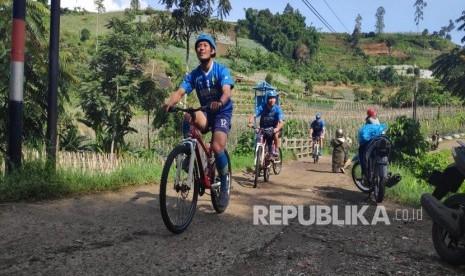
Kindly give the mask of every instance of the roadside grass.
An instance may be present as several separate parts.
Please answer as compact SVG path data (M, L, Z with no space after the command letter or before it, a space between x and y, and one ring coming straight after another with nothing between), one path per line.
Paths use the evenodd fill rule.
M116 191L130 186L147 185L153 184L158 185L161 177L162 169L162 163L154 158L142 158L136 162L124 164L121 168L109 173L102 173L90 171L80 171L63 168L57 168L55 172L47 167L44 160L24 161L21 168L7 175L0 177L0 202L31 201L47 200L52 199L61 198L69 196L96 193L106 191ZM252 167L254 158L253 153L243 156L231 155L233 174L247 167ZM293 158L290 152L285 152L284 156L286 160Z
M17 201L25 200L32 201L59 198L71 195L75 195L86 194L110 190L118 190L122 188L131 186L155 183L159 181L161 174L162 167L160 162L153 160L147 160L147 162L142 162L127 164L115 171L110 173L99 173L88 171L74 171L70 169L59 168L54 172L46 166L44 161L40 160L23 162L21 169L15 171L8 175L2 176L0 180L0 202Z
M390 170L393 174L398 172L402 177L402 181L395 186L391 188L387 188L386 195L390 198L400 203L405 204L412 206L420 206L420 198L423 193L432 193L434 187L430 185L424 180L416 178L414 176L410 171L397 165L390 166Z
M427 193L432 193L435 187L429 184L426 180L416 176L412 171L399 164L394 164L390 166L390 170L393 174L398 172L402 177L402 181L395 186L387 189L386 195L397 202L413 206L420 206L420 199L422 194ZM427 162L421 165L428 173L433 169L443 171L447 165L444 164L450 164L454 162L449 150L443 150L439 152L432 152L425 158L423 160L428 160L432 163ZM459 188L458 193L465 193L465 186L463 185Z

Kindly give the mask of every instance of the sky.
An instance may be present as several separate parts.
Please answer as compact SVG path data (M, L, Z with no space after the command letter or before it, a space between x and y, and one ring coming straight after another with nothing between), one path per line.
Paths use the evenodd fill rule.
M377 8L382 6L385 10L384 21L385 26L384 32L389 33L393 32L412 33L421 32L426 28L429 32L438 31L444 26L449 25L449 20L453 21L456 26L455 20L462 16L462 12L465 11L465 0L424 0L428 4L423 10L423 19L418 28L414 22L415 0L290 0L230 0L232 9L225 21L235 21L246 18L244 9L251 8L260 10L268 8L273 14L282 13L288 2L295 10L299 10L302 15L306 17L307 26L313 26L322 32L331 32L312 12L304 2L310 3L324 19L332 29L339 33L352 33L355 25L355 19L359 13L362 17L362 32L368 32L375 31L376 15ZM76 6L82 7L89 11L96 11L93 0L61 0L61 7L72 8ZM122 10L129 7L130 0L104 0L104 5L107 11ZM142 9L148 6L157 9L164 9L159 0L139 0ZM465 36L465 31L453 30L451 34L453 42L459 45L465 45L459 41Z

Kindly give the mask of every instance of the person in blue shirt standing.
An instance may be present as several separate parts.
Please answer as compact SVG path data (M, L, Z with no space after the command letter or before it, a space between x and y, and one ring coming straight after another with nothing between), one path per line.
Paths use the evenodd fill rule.
M325 135L326 128L325 126L325 122L324 122L320 113L316 113L315 119L310 125L309 136L313 139L317 139L319 142L319 150L318 155L322 155L323 146L323 142Z
M253 126L253 122L256 118L260 116L260 128L273 128L273 132L270 134L266 133L264 134L267 141L269 151L272 155L277 156L279 155L278 151L279 145L279 139L282 135L282 130L284 123L284 116L281 108L276 103L277 91L273 90L267 93L267 102L256 109L255 114L250 117L248 122L249 126ZM274 151L272 147L274 141Z
M227 191L227 186L228 164L226 155L224 152L231 124L231 120L233 111L233 104L231 98L231 91L235 85L228 70L225 66L213 61L213 59L216 55L216 45L214 39L208 34L201 34L196 40L194 45L197 58L199 59L200 65L188 74L186 76L177 91L172 94L167 104L163 106L165 113L171 107L177 104L185 94L189 95L195 89L201 106L208 106L209 112L205 113L201 111L197 111L194 124L199 130L203 132L211 128L212 134L212 148L215 154L216 165L221 181L221 190L218 205L225 208L229 203L229 195ZM183 132L186 134L189 130L190 115L185 114L183 125Z

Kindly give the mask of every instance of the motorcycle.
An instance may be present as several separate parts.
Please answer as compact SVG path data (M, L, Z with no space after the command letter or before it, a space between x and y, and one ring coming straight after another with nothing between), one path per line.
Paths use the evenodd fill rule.
M443 171L433 171L428 180L431 185L436 186L432 194L426 193L421 196L421 204L433 221L432 234L433 245L436 251L441 258L448 263L454 265L465 265L465 193L456 193L465 179L465 143L458 141L459 147L453 147L452 154L455 162L451 164ZM450 193L455 193L442 202L440 200Z
M400 174L392 174L388 172L388 159L391 147L391 143L389 139L384 136L380 136L371 140L367 146L365 152L365 175L362 174L360 159L358 154L352 159L353 163L352 170L352 178L357 188L364 193L373 193L376 202L380 203L384 200L385 189L393 186L400 182L401 178Z

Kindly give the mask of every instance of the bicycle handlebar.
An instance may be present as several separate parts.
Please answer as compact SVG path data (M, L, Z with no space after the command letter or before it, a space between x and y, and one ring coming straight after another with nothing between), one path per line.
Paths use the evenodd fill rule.
M269 129L274 129L274 127L263 128L259 127L253 126L248 125L249 127L255 130L267 131L265 130Z
M210 110L207 106L202 106L195 108L183 108L175 106L173 106L169 108L168 112L177 112L182 111L187 113L192 114L198 111L204 111L206 112Z

